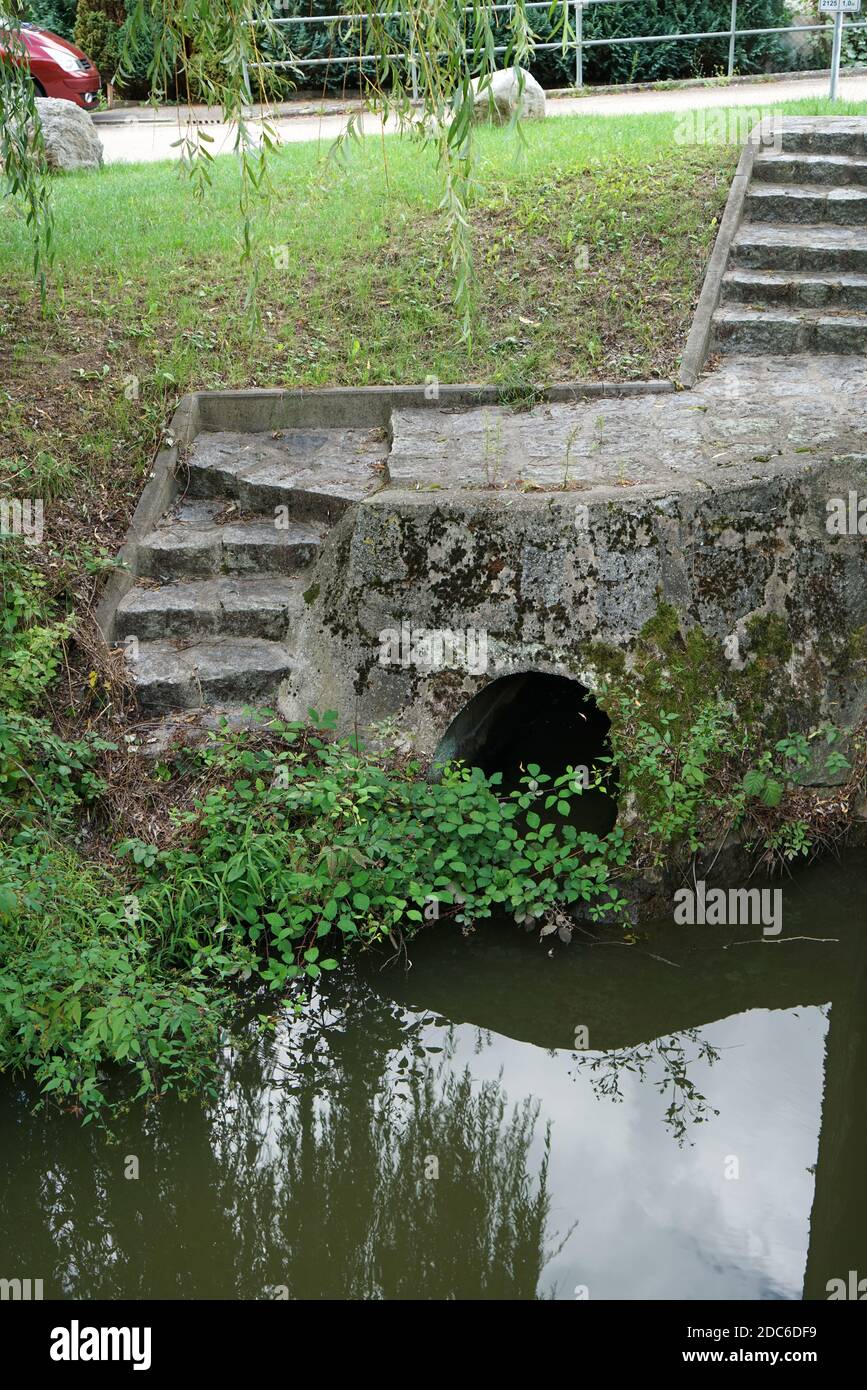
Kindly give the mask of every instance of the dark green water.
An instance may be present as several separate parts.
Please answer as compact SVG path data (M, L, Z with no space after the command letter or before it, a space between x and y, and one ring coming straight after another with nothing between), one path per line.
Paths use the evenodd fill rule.
M45 1298L361 1298L576 1298L769 1299L825 1298L828 1279L867 1274L867 1118L867 915L864 904L865 857L807 870L784 886L783 934L772 944L754 930L660 925L636 949L613 943L549 948L511 926L488 927L469 939L443 923L411 947L412 969L372 957L331 977L303 1019L247 1052L227 1048L218 1105L171 1102L121 1119L114 1145L66 1115L31 1113L33 1095L6 1077L0 1087L0 1277L43 1278ZM126 1179L130 1155L138 1160L138 1179ZM586 1049L574 1046L581 1027L588 1029Z

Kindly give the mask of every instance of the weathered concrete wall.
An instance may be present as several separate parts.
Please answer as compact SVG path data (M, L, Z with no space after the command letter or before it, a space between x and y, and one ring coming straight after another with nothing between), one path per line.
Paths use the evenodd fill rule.
M642 629L664 602L676 608L684 631L697 624L713 639L733 670L750 668L763 619L776 616L792 644L776 696L795 728L825 717L844 724L860 718L865 706L865 663L857 635L867 624L867 536L832 534L827 527L829 498L867 495L867 452L858 451L866 436L867 393L860 361L816 371L814 358L777 371L773 363L749 366L733 360L690 395L619 402L606 416L598 448L588 446L598 406L544 407L520 415L498 412L499 478L491 487L492 412L396 417L388 486L347 515L327 540L294 643L305 661L286 693L285 709L294 716L325 705L363 726L391 716L431 752L460 708L491 679L529 669L575 677L594 690L606 650L630 654ZM381 634L403 623L417 629L485 632L488 668L423 670L380 660ZM562 489L568 440L585 442L570 453L566 491Z

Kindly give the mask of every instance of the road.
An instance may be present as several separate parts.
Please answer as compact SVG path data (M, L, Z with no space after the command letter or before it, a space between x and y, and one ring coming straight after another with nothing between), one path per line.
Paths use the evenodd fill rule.
M717 86L615 92L583 97L550 97L547 105L548 117L579 114L596 115L638 114L742 106L758 108L781 102L828 95L828 78L791 79ZM171 147L186 130L185 124L138 118L131 113L128 119L97 122L107 163L147 162L179 158L179 150ZM281 142L320 141L328 145L347 127L349 112L324 110L320 113L281 117L274 124ZM230 153L234 147L235 133L223 123L210 119L201 126L214 141L209 147L212 154ZM867 76L842 77L839 96L845 101L867 101ZM360 121L364 134L381 134L384 123L377 117L365 112ZM388 134L397 128L393 118L384 127Z

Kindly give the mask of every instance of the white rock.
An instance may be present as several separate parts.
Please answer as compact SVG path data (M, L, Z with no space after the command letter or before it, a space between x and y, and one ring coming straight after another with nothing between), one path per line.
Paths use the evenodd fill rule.
M545 117L546 98L543 88L529 72L521 68L510 68L494 72L488 80L477 78L473 80L474 98L474 119L479 120L490 120L498 124L504 124L511 120L520 103L520 114L523 119L540 119ZM523 75L520 89L518 73Z
M35 103L42 128L48 168L53 171L69 171L100 168L103 161L103 148L90 114L70 101L50 98L36 98Z

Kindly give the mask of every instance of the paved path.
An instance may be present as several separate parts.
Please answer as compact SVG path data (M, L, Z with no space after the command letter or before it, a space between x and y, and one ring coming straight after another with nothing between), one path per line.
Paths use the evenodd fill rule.
M548 98L549 116L582 114L603 115L637 114L739 106L764 108L779 102L827 96L828 78L812 79L782 79L773 82L739 83L729 86L691 87L662 90L612 92L595 96ZM104 146L106 163L144 162L179 158L179 150L171 148L185 128L179 124L132 119L117 123L100 122L97 129ZM329 145L345 128L350 116L346 111L281 118L275 124L282 142L320 141ZM215 154L232 152L235 134L223 123L209 123L204 127L213 139L210 151ZM850 76L841 81L841 98L850 101L867 101L867 76ZM362 117L363 133L379 135L384 127L379 118L368 114ZM387 133L396 131L396 122L392 119L384 125Z
M867 435L867 369L862 355L731 356L689 391L541 405L520 413L503 406L457 410L395 410L392 416L393 441L388 462L389 488L433 493L440 498L450 491L563 492L564 485L578 503L601 498L650 497L669 492L708 494L738 486L762 484L775 477L814 471L846 457L864 460ZM816 525L824 525L824 514L816 516Z

